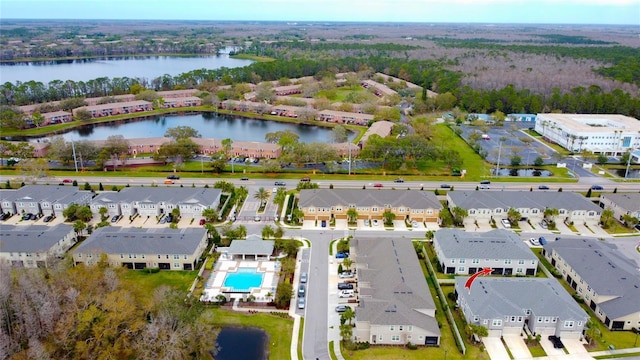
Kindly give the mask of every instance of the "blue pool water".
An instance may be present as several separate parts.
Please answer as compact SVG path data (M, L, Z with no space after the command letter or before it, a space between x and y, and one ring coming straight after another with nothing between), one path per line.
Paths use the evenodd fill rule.
M261 286L263 278L263 274L257 272L257 269L253 268L239 268L237 272L227 274L224 282L223 286L232 288L232 291L248 291L252 288L256 288Z

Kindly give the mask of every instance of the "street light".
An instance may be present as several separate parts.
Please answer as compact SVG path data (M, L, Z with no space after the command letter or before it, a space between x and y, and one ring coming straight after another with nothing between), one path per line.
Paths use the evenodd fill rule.
M633 150L631 149L630 148L629 155L626 167L625 174L624 178L627 179L628 174L630 166L631 159L633 155Z

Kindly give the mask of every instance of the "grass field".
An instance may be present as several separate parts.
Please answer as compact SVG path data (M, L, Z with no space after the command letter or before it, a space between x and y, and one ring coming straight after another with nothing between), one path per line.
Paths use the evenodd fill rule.
M150 297L152 296L155 289L163 285L166 285L177 289L186 293L198 274L196 271L160 271L156 273L150 273L140 270L128 270L124 272L124 278L131 286L142 290L142 293Z

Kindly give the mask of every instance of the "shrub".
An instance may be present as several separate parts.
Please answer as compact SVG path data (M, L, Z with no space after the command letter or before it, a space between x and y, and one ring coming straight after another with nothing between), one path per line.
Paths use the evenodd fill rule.
M418 348L418 346L414 344L413 344L410 342L409 341L406 345L407 348L411 350L417 350Z

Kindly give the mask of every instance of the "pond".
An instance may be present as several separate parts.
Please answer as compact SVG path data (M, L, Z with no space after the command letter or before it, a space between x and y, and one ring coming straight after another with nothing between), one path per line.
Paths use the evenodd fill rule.
M640 179L640 169L629 169L628 173L626 177L629 179ZM626 169L617 169L614 171L616 175L622 178L625 178Z
M533 169L534 168L526 169L514 169L502 168L497 172L497 176L525 177L548 177L553 176L553 173L547 170ZM496 169L491 168L492 175L496 176Z
M218 353L214 356L216 360L240 360L253 359L257 360L268 359L268 353L266 349L268 336L264 330L257 328L223 327L218 335L216 345Z
M106 123L93 124L74 129L60 135L68 141L77 140L104 140L113 135L123 135L126 139L140 138L163 137L168 128L179 126L190 126L199 132L203 138L223 139L228 138L239 141L251 141L264 142L266 133L289 130L299 135L299 140L304 143L321 142L325 143L330 142L332 132L330 128L299 124L245 118L227 115L223 115L211 112L204 113L187 113L157 116L151 116L140 119L136 119ZM353 132L349 132L349 139L353 140L357 134Z

